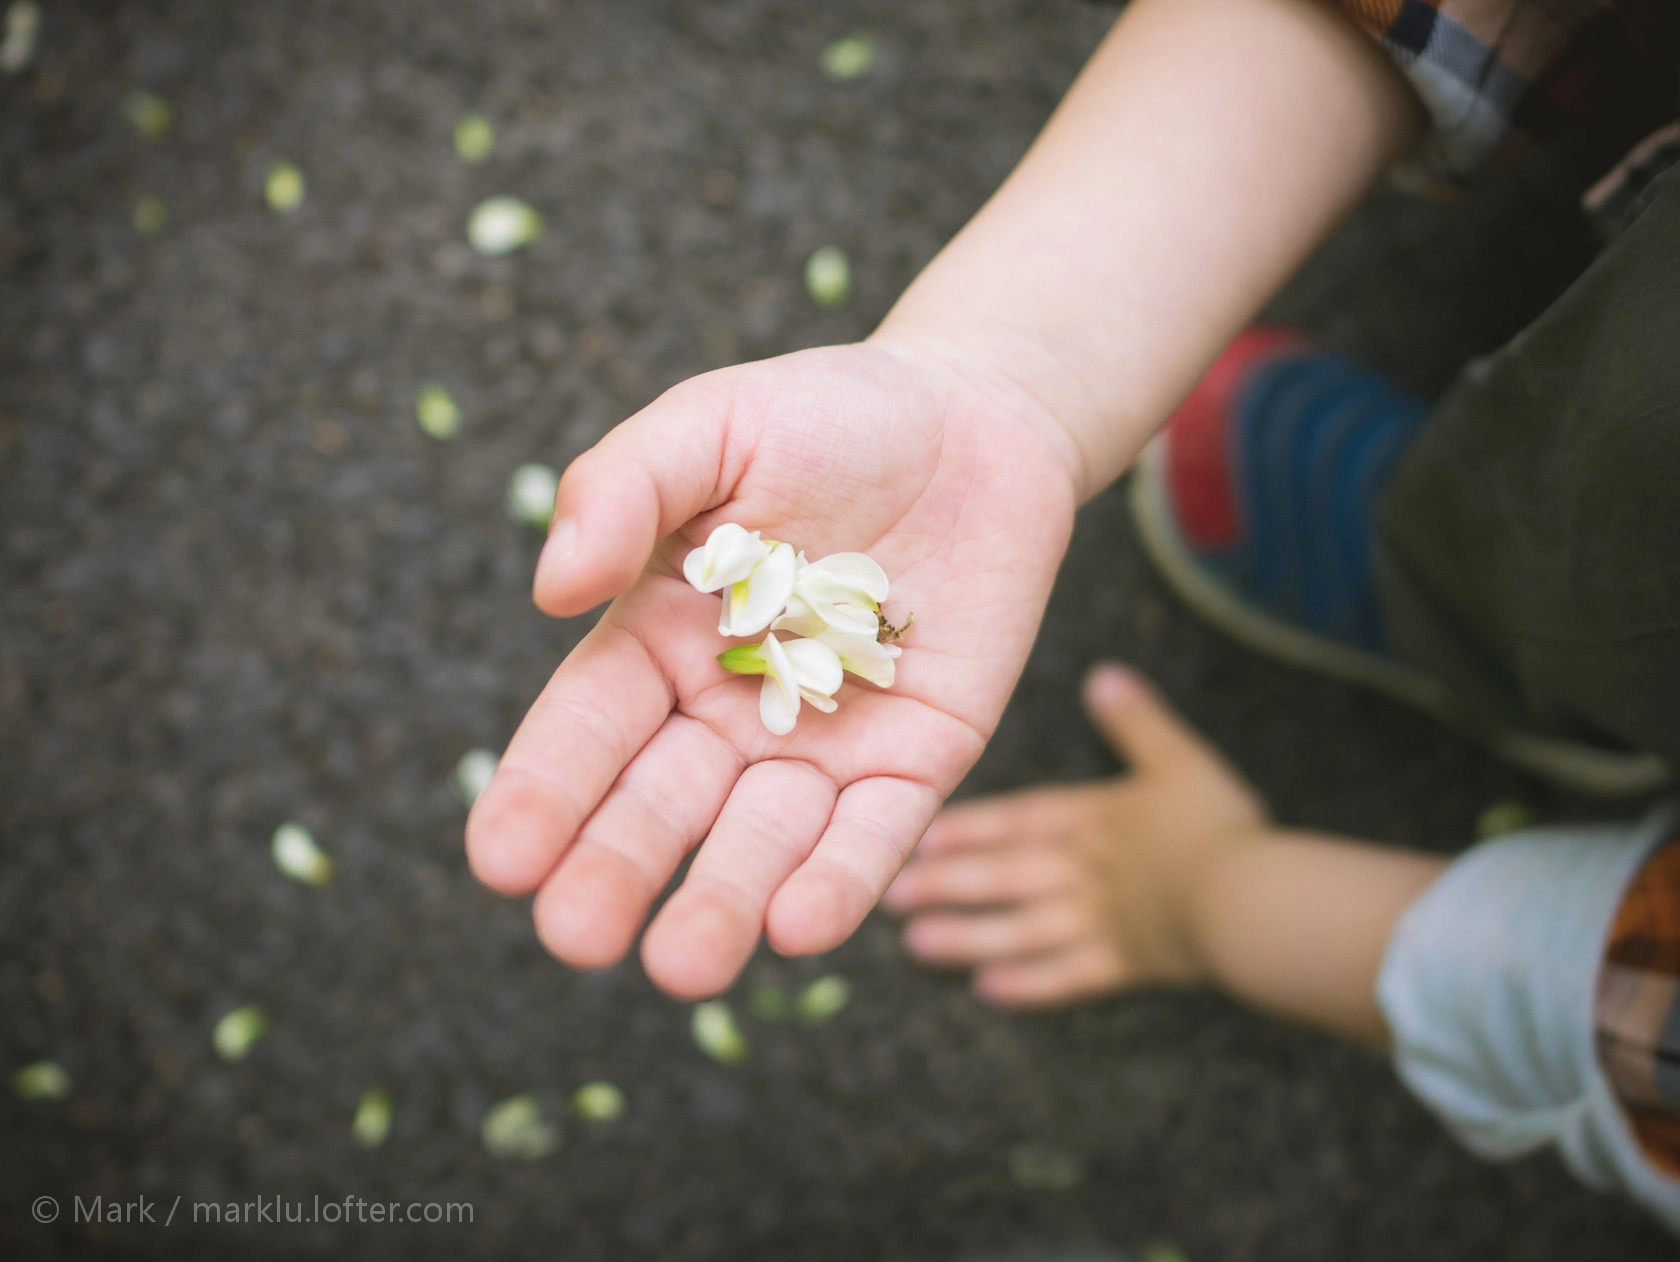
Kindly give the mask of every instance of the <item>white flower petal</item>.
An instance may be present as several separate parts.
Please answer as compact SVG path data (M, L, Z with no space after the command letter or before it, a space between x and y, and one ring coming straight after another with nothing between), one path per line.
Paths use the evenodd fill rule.
M280 825L272 836L271 849L273 861L282 874L301 883L320 886L331 882L334 866L332 860L321 850L311 833L303 825L289 820Z
M813 606L819 617L830 627L852 635L867 636L876 634L880 626L876 612L871 608L843 602L821 602Z
M489 783L499 764L499 757L494 751L476 747L468 751L459 759L454 772L453 784L459 798L467 806L472 806Z
M849 261L844 251L835 246L824 246L815 251L806 262L804 277L808 293L817 305L830 309L844 306L851 294L851 271Z
M796 700L790 703L785 692L774 678L767 676L763 681L760 694L760 718L765 728L775 735L785 735L792 731L797 721L798 705Z
M874 635L880 626L876 615L880 602L886 598L889 586L885 573L877 563L862 553L841 553L813 562L797 572L795 594L827 625L860 635Z
M789 544L776 544L745 580L736 583L726 592L719 627L720 634L737 637L754 635L766 630L785 608L793 590L796 554Z
M225 1061L232 1063L243 1059L268 1029L268 1018L260 1006L248 1005L227 1013L218 1021L212 1033L212 1041L217 1054Z
M902 651L897 645L879 643L874 635L860 635L828 628L815 637L816 641L829 647L837 656L843 669L881 688L891 688L895 679L895 660Z
M820 54L820 63L824 74L832 80L843 81L858 78L868 73L876 62L876 40L866 33L855 33L829 44Z
M540 1104L533 1095L525 1093L500 1101L486 1113L481 1125L481 1135L484 1146L492 1155L500 1158L522 1160L537 1160L550 1154L561 1144L560 1127L545 1118Z
M768 669L760 694L760 717L766 728L775 735L784 735L792 731L796 723L801 698L794 670L783 647L773 634L767 636L763 644Z
M42 1060L20 1068L11 1076L14 1093L23 1100L64 1099L70 1092L72 1085L70 1077L61 1065L51 1060Z
M865 553L848 552L830 555L811 563L800 575L807 580L818 579L858 591L877 604L886 600L889 592L889 581L882 567Z
M848 1005L852 992L851 983L844 977L837 974L830 974L813 981L802 990L795 1001L795 1011L803 1023L810 1025L821 1024L836 1015Z
M459 120L454 131L454 144L459 157L470 165L484 161L493 153L495 146L495 135L491 123L481 114L467 114Z
M789 599L785 613L771 625L771 631L780 631L797 636L815 636L827 629L827 625L796 592Z
M306 187L304 178L300 170L291 162L278 162L271 166L266 176L264 190L267 203L276 214L288 214L298 209L305 197Z
M584 1084L572 1095L572 1106L579 1115L592 1122L609 1122L617 1120L625 1111L627 1102L623 1091L613 1083L602 1079Z
M484 200L475 209L468 223L468 241L479 254L490 256L506 254L531 243L541 236L544 225L542 215L518 198L500 196Z
M750 1047L735 1020L728 1004L720 999L696 1005L691 1015L691 1032L695 1042L707 1055L725 1065L738 1065L746 1061L750 1054Z
M352 1132L355 1138L363 1147L372 1148L380 1146L389 1135L393 1114L392 1100L389 1092L382 1089L371 1089L363 1094L352 1122Z
M683 567L685 578L699 591L708 593L720 590L749 577L754 569L770 552L769 546L761 542L757 532L749 532L736 523L726 523L714 529L704 545L691 551L685 559Z
M551 520L558 488L559 476L551 467L538 463L528 463L516 469L510 480L506 497L506 508L511 517L546 531Z
M800 693L803 702L820 712L833 713L838 707L838 703L832 697L803 688L801 688Z
M817 639L796 639L781 647L790 664L797 684L801 691L815 693L827 697L838 689L843 679L842 665L833 648Z

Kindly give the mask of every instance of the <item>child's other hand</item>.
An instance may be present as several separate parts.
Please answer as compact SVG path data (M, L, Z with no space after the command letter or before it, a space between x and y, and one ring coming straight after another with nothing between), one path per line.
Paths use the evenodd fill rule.
M1076 460L1048 415L1020 391L929 358L868 343L809 351L713 373L678 386L619 427L567 469L535 587L539 606L569 617L617 597L535 702L467 822L468 857L479 879L507 895L535 891L536 930L550 952L578 967L601 967L621 958L680 862L699 846L688 875L648 928L641 954L654 983L682 998L723 991L746 963L762 930L783 954L822 952L844 941L875 903L994 729L1026 658L1072 527ZM684 554L727 520L808 552L866 551L886 569L893 590L883 613L896 624L915 614L890 692L847 680L834 715L803 710L792 734L773 737L758 720L758 681L730 675L716 662L718 597L693 591L679 571Z
M1197 885L1212 861L1266 829L1265 809L1249 786L1138 677L1110 664L1094 669L1086 679L1084 702L1095 725L1133 770L1110 781L1029 790L952 807L933 822L917 854L888 891L886 907L909 915L903 938L911 955L932 965L975 969L974 988L984 998L1004 1006L1053 1006L1151 982L1194 983L1209 977L1192 925Z

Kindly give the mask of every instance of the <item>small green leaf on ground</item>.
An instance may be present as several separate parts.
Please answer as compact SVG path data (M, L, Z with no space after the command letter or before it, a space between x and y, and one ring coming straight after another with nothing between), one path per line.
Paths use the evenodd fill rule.
M40 6L33 0L15 0L6 11L4 40L0 44L0 72L10 75L20 72L29 65L35 53L40 27Z
M51 1099L56 1100L65 1098L71 1090L71 1078L62 1066L51 1060L42 1060L18 1069L12 1076L13 1091L20 1099L29 1100Z
M1517 800L1502 800L1489 805L1479 816L1474 827L1479 841L1523 830L1533 826L1535 819L1534 811L1525 803Z
M297 166L289 162L279 161L271 166L265 179L265 198L271 210L278 214L288 214L296 210L304 201L306 189L303 174Z
M834 81L845 81L859 78L869 73L876 61L877 47L875 39L868 34L854 33L829 44L820 54L820 63L825 76Z
M468 225L468 239L473 248L482 255L495 256L509 253L535 241L542 235L544 224L542 216L525 202L509 196L498 196L482 202L474 209Z
M167 209L163 201L154 195L144 195L136 202L132 215L133 227L143 235L153 235L162 230L167 223L168 215Z
M461 417L459 408L446 388L438 384L429 384L421 389L416 400L416 413L419 426L423 431L434 439L447 440L456 436L460 429Z
M721 1000L714 1000L694 1006L691 1021L691 1031L695 1042L701 1050L718 1062L727 1065L738 1065L744 1063L750 1055L749 1045L741 1032L727 1003Z
M499 758L492 750L476 748L467 751L458 761L453 774L453 786L458 797L468 807L472 806L492 778L499 763Z
M559 480L558 474L549 466L538 463L528 463L516 469L510 480L506 498L507 511L513 518L545 531L551 519Z
M837 974L830 974L812 981L798 995L795 1005L798 1016L804 1024L814 1025L826 1022L846 1007L851 997L852 987L847 979Z
M785 1020L792 1014L792 1005L787 995L781 988L770 985L760 985L753 990L749 999L749 1010L756 1019L765 1022L776 1022Z
M1139 1253L1139 1262L1188 1262L1188 1256L1173 1243L1166 1241L1154 1241L1145 1245Z
M807 260L804 271L805 284L811 299L820 307L832 309L844 306L851 296L851 274L849 261L844 251L834 245L818 248Z
M1072 1155L1053 1148L1023 1144L1011 1149L1008 1160L1010 1175L1015 1184L1024 1189L1036 1191L1067 1191L1082 1182L1083 1172L1080 1161Z
M610 1122L618 1119L625 1111L627 1102L623 1092L613 1083L602 1080L585 1083L572 1096L572 1106L579 1116L594 1122Z
M158 140L167 134L172 126L173 114L172 108L166 100L152 93L138 90L129 94L124 100L122 108L125 116L141 136L148 140Z
M327 884L332 879L334 868L333 862L321 849L308 829L293 820L280 825L273 835L271 846L273 860L278 870L290 879L309 885L319 886Z
M477 164L487 159L494 152L496 140L492 124L482 115L474 113L463 116L454 128L454 146L461 160L470 164Z
M243 1060L268 1029L269 1022L266 1013L258 1006L248 1005L231 1011L222 1017L215 1026L212 1037L214 1049L223 1060L231 1063Z
M361 1098L351 1126L353 1136L361 1146L371 1149L380 1146L387 1138L391 1127L393 1115L393 1103L389 1092L376 1087L365 1092Z
M520 1094L502 1101L491 1108L483 1119L481 1133L484 1146L495 1157L518 1160L537 1160L550 1154L559 1147L561 1135L558 1125L546 1119L536 1098L529 1094Z

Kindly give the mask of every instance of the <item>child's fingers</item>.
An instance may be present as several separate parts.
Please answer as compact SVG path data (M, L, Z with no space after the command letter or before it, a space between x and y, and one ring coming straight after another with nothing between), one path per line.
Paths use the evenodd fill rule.
M744 765L736 751L701 722L678 713L671 715L647 746L638 753L580 831L577 840L539 890L533 911L539 937L550 952L576 968L600 968L614 963L628 951L652 904L682 860L709 831Z
M1110 661L1097 666L1087 674L1083 687L1083 700L1093 723L1116 751L1136 769L1144 771L1180 763L1188 759L1218 758L1199 734L1171 709L1139 674Z
M1029 844L924 858L914 861L901 872L882 900L887 909L900 913L932 905L986 905L1037 897L1073 888L1079 876L1074 860L1062 848Z
M939 795L931 787L906 779L879 775L851 783L840 795L828 825L811 856L776 893L769 907L766 927L771 946L784 955L813 954L834 948L853 933L898 871L939 806Z
M681 887L658 913L643 940L642 958L650 978L665 992L683 999L702 998L726 990L746 964L759 939L771 896L810 852L830 818L836 798L834 782L809 764L779 759L753 764L739 777Z
M1041 794L1035 790L989 797L948 807L939 813L927 830L917 849L919 857L953 851L998 846L1041 834L1044 826Z
M1091 939L1060 950L1033 957L990 964L978 970L973 979L974 990L982 999L1006 1007L1045 1007L1061 1005L1112 993L1125 985L1129 977L1118 952L1109 944Z
M546 877L622 769L655 732L673 708L664 673L636 637L609 621L603 621L567 656L522 722L492 779L471 810L465 829L469 863L480 881L506 895L532 891Z
M1055 897L1030 901L1009 910L986 913L960 914L937 912L919 914L910 920L903 935L908 953L928 963L946 965L975 965L1001 959L1044 952L1068 945L1086 932L1086 922L1077 904L1067 898Z
M734 390L716 373L675 387L620 425L570 465L560 481L550 536L541 556L534 581L534 598L541 609L555 616L577 615L629 589L645 566L657 541L725 498L725 448Z

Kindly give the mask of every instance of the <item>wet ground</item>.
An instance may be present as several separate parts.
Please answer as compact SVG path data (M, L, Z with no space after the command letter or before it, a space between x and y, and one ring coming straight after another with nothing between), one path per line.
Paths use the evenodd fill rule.
M539 536L503 511L509 474L527 460L560 466L663 387L717 364L860 335L1018 157L1114 12L1066 0L424 2L248 4L47 0L36 59L0 84L0 571L0 1069L52 1058L72 1079L64 1099L0 1100L0 1239L9 1256L783 1259L1167 1258L1319 1260L1662 1258L1671 1246L1630 1208L1577 1188L1549 1157L1493 1169L1462 1156L1372 1056L1203 996L1139 996L1052 1016L1002 1016L903 960L883 920L825 960L757 959L734 1000L753 1055L736 1069L709 1061L689 1038L689 1010L655 993L634 965L580 977L542 955L523 906L487 895L466 873L450 770L469 747L498 748L583 625L546 621L526 596ZM1586 814L1406 711L1255 658L1194 623L1147 571L1113 492L1085 509L1049 624L1003 727L965 792L1112 770L1073 699L1079 672L1105 653L1137 661L1221 743L1289 821L1443 849L1461 847L1489 802L1521 797L1544 815ZM1450 209L1379 191L1277 303L1276 311L1429 392L1521 324L1586 256L1585 235L1552 162L1529 161ZM192 1224L192 1205L262 1199L470 1204L473 1225ZM526 1163L490 1156L479 1133L487 1107L527 1092L562 1129L558 1151ZM541 210L546 235L507 259L474 256L462 229L475 202L506 192ZM744 996L831 973L851 979L852 1003L819 1027L751 1017ZM319 889L277 875L268 838L288 818L305 822L337 864ZM853 301L825 312L802 289L804 258L831 243L853 258ZM216 1020L244 1003L266 1010L271 1031L237 1064L212 1051ZM878 37L879 59L861 79L833 83L818 68L823 48L860 28ZM460 404L461 434L439 443L415 426L415 392L435 381ZM365 1150L349 1132L359 1098L379 1086L395 1103L389 1139ZM621 1086L629 1107L618 1122L587 1123L568 1101L595 1078ZM450 134L468 110L492 120L498 148L476 167L456 158ZM308 192L293 214L267 208L263 180L277 160L296 162ZM168 133L148 141L123 114L133 90L155 92L174 109ZM75 1222L94 1199L152 1208L153 1223ZM38 1196L60 1202L52 1226L30 1219Z

